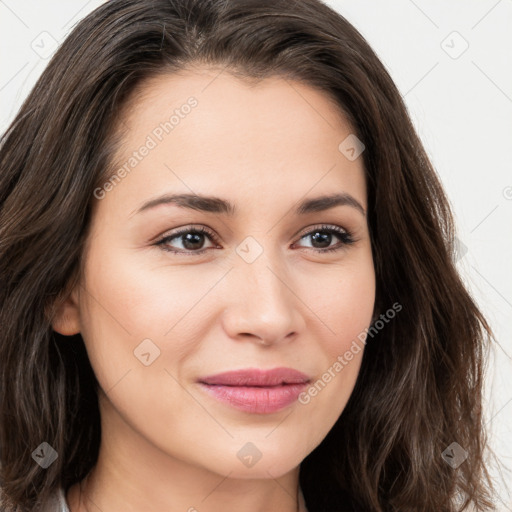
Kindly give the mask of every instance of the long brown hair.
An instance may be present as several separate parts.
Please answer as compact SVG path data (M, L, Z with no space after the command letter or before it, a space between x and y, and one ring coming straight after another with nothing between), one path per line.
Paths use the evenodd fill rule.
M318 0L109 0L80 22L57 51L3 137L0 150L0 451L3 511L33 510L61 485L65 490L85 477L96 462L101 434L96 382L81 336L63 337L50 328L57 302L78 282L96 188L110 178L115 147L114 126L130 96L148 77L178 71L190 64L211 64L239 77L257 81L275 75L302 82L323 92L334 101L366 148L362 154L368 187L368 218L377 283L374 319L396 302L403 306L391 323L368 338L356 386L340 418L324 440L301 464L300 481L309 511L423 511L452 512L468 502L477 510L492 510L491 483L485 461L487 448L482 409L483 370L493 333L458 275L453 217L449 203L410 120L400 94L386 70L362 36L342 16ZM34 462L33 453L45 441L59 457L45 469ZM441 454L456 441L468 457L454 469Z

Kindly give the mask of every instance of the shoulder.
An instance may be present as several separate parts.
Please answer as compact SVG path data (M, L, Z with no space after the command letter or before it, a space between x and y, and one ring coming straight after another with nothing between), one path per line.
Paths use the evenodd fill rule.
M35 510L44 510L44 512L70 512L69 508L67 504L64 490L62 488L58 488L50 497L44 504L37 506ZM3 511L8 505L7 500L6 500L1 487L0 488L0 511ZM14 509L11 504L9 510Z
M59 488L56 495L57 500L58 508L55 509L55 512L70 512L69 508L67 504L65 494L63 489Z
M50 512L70 512L69 508L67 504L65 494L63 488L59 488L52 496L45 509L45 511Z

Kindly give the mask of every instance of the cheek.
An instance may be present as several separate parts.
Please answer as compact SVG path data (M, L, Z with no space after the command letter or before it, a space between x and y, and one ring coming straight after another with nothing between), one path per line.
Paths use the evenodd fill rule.
M324 285L322 293L310 294L309 299L323 327L323 335L318 337L322 347L323 363L310 386L298 400L309 412L311 418L320 418L326 428L330 428L342 412L351 394L358 376L364 351L364 333L370 324L375 300L375 276L371 253L367 252L366 256L358 259L357 264L349 265L342 269L334 269L330 278L325 277L317 282Z
M139 342L145 339L152 339L159 347L177 332L186 333L192 327L191 320L197 307L214 283L222 277L224 271L218 268L207 271L199 266L162 266L162 260L155 258L153 254L128 255L111 249L103 251L99 248L89 256L86 271L86 300L84 306L83 327L92 331L87 334L89 338L101 337L109 340L108 350L112 352L116 350L126 352L130 355ZM188 338L184 335L179 337L186 344ZM183 350L184 346L180 344L175 350Z
M86 262L86 299L83 304L82 333L93 370L102 389L111 395L110 390L117 396L116 407L124 411L126 417L138 418L140 410L150 418L151 412L145 410L141 403L155 403L155 409L164 414L180 403L192 415L205 413L197 409L197 403L184 394L177 382L184 382L189 376L189 360L201 360L202 343L207 337L220 302L212 289L226 273L226 269L211 265L170 266L164 259L138 255L117 254L114 249L102 250L99 245ZM165 400L161 395L165 388Z
M221 299L212 288L221 281L227 270L212 263L183 265L168 265L165 260L174 256L142 252L132 255L105 244L103 248L100 243L88 257L86 271L87 304L84 310L82 333L86 339L92 363L115 359L114 379L136 363L134 352L143 340L151 340L157 348L147 344L158 355L157 366L178 367L180 362L199 348L201 336L208 334L201 330L210 328ZM375 294L375 279L370 247L351 252L339 265L314 265L309 261L306 269L299 269L293 276L293 288L299 299L297 306L303 309L302 314L308 316L308 332L302 334L317 339L324 363L328 366L349 349L352 342L369 324L373 310ZM230 278L220 286L225 294ZM197 321L198 316L206 321Z
M311 305L319 320L324 326L322 339L324 351L332 361L349 349L353 341L361 338L361 334L370 325L374 307L376 287L373 263L371 253L369 251L357 253L357 259L347 261L347 264L332 268L329 273L318 274L316 281L317 285L315 294L306 291L315 289L309 280L309 286L305 290Z

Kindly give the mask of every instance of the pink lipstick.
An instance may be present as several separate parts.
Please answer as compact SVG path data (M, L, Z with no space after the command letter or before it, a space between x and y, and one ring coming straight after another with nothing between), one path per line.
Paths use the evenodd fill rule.
M279 411L295 402L310 380L306 374L290 368L279 367L271 370L251 369L246 369L226 372L201 378L198 381L203 389L211 396L234 407L246 412L262 414L267 414Z

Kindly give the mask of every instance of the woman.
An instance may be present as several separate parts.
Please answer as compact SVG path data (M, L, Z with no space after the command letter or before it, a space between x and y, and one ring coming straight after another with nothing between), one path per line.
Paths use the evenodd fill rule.
M81 21L58 50L2 140L0 153L1 377L0 439L3 511L25 510L280 511L456 511L467 505L476 510L493 510L490 481L484 461L486 440L481 411L484 356L493 333L460 279L454 263L454 229L449 203L389 75L361 35L342 16L318 1L110 0Z

